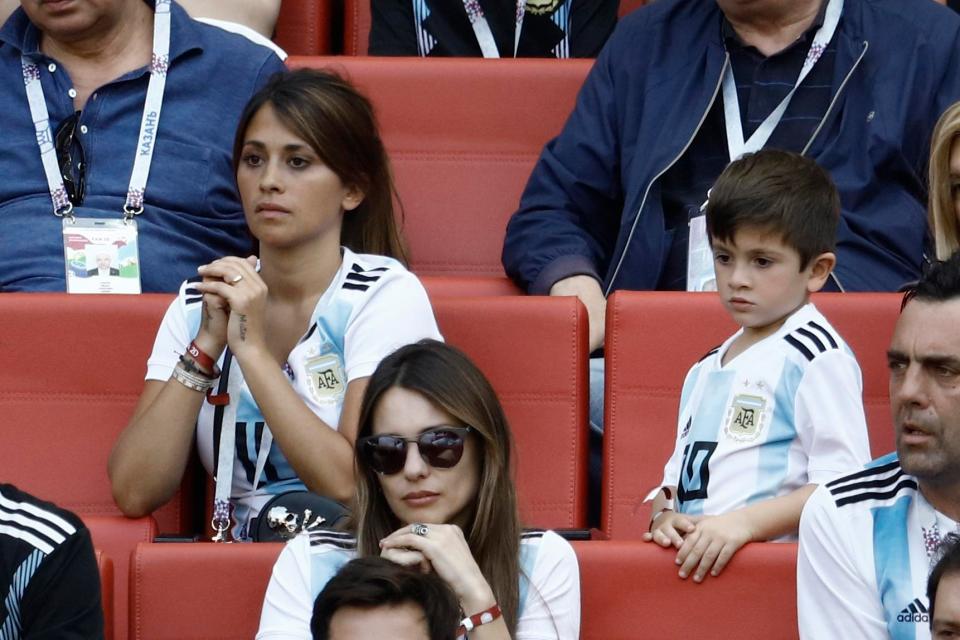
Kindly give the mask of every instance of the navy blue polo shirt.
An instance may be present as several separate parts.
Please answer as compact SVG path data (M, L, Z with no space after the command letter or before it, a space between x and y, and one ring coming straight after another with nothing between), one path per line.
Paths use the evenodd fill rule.
M664 175L661 182L661 193L668 232L671 236L670 248L657 286L657 290L684 290L686 286L689 220L697 215L709 189L729 162L722 94L719 92L700 130L685 153ZM719 27L731 61L737 88L744 139L748 139L795 85L814 36L824 22L826 5L824 1L816 18L806 32L787 48L771 56L764 56L759 50L743 42L725 18ZM802 152L829 107L836 50L834 37L794 95L782 119L764 146Z
M143 291L173 292L185 278L196 275L196 267L224 255L244 255L252 246L237 193L231 158L236 125L245 103L270 75L283 69L283 64L272 51L221 29L193 21L177 4L172 5L170 63L154 155L147 185L143 214L137 218ZM65 291L64 253L60 220L54 215L22 78L21 52L38 64L52 131L74 111L71 79L61 64L39 51L39 32L19 8L0 29L0 130L0 291ZM85 105L76 129L86 162L86 195L75 216L120 219L134 161L149 74L145 66L96 89Z

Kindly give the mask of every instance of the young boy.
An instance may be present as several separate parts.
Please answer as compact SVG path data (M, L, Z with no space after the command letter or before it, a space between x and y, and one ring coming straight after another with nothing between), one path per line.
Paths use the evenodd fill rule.
M813 161L792 153L769 149L745 156L727 166L711 191L706 208L706 225L713 256L718 291L725 308L742 328L692 367L682 387L676 448L665 468L662 486L654 500L650 530L643 538L665 547L676 546L681 579L692 574L695 581L718 575L737 550L746 543L796 534L803 505L815 486L842 472L859 468L871 458L863 409L860 368L848 346L809 300L809 295L824 286L835 264L834 244L840 209L839 197L827 173Z

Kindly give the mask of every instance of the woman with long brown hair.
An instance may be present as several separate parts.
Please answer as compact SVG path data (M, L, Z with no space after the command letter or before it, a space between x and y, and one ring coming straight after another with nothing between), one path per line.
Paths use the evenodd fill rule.
M533 638L575 639L579 637L579 576L576 558L569 544L552 531L524 531L520 525L511 470L511 436L503 411L489 382L464 354L452 347L429 339L405 347L384 359L371 378L361 407L356 454L358 492L353 532L323 530L302 534L289 543L278 560L266 595L258 638L309 638L309 622L315 596L340 567L354 557L379 555L397 562L436 572L457 593L464 616L463 628L476 639Z
M127 516L146 515L167 501L178 488L195 436L202 462L217 480L214 523L220 538L248 539L259 510L273 495L304 488L339 501L349 501L355 493L353 453L361 399L369 377L381 359L399 346L439 334L423 285L403 265L404 255L394 218L390 169L370 103L345 81L330 73L307 69L275 75L249 102L241 119L234 145L234 165L247 223L258 244L258 257L225 257L199 268L200 277L184 283L165 316L148 363L147 381L133 417L110 454L109 471L116 501Z

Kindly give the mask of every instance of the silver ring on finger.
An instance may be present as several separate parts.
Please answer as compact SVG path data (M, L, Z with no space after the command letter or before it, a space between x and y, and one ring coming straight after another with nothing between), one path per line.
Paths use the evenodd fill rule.
M410 531L414 534L422 537L426 537L429 532L429 528L427 525L420 523L416 523L411 526Z

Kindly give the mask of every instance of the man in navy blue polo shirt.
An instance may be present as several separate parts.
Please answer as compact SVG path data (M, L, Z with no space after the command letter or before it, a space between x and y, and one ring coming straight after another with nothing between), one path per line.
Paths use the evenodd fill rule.
M0 119L3 151L0 158L0 291L64 291L69 282L134 282L142 291L174 291L185 277L194 276L198 265L227 254L247 254L251 247L235 185L231 156L236 123L247 100L283 64L271 50L217 28L195 22L171 0L67 0L55 3L24 0L0 31ZM118 258L119 277L87 278L96 253L106 248Z

